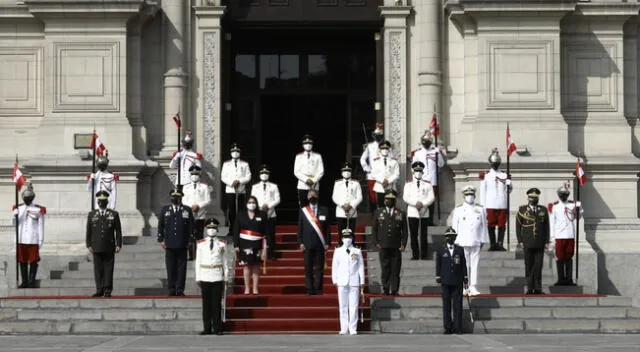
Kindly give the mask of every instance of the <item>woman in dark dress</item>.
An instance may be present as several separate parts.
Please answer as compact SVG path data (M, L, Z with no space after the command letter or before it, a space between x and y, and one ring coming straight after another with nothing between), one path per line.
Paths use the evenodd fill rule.
M253 279L253 294L257 296L260 270L260 265L265 258L266 252L265 222L267 219L266 213L260 211L256 197L252 196L247 199L246 211L242 211L237 214L233 228L234 244L238 260L238 265L243 267L243 272L245 287L244 295L250 294L250 280Z

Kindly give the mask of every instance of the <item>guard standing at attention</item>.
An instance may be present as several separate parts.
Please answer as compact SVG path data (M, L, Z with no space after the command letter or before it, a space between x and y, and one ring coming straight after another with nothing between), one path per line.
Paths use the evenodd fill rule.
M381 267L381 278L384 294L398 295L400 280L400 273L402 261L402 253L406 248L408 238L406 214L395 207L396 199L396 193L392 190L388 190L384 197L384 206L377 209L374 215L373 233L372 234L375 247L379 250L379 254Z
M39 251L43 244L44 238L44 226L46 211L46 207L32 203L36 195L30 182L22 193L23 204L18 205L17 209L13 207L12 225L15 226L16 214L18 218L18 227L19 235L17 251L17 257L20 268L22 282L17 288L36 288L36 276L40 258Z
M450 226L445 232L446 244L439 249L436 254L436 281L442 288L444 334L450 334L454 333L462 335L462 309L463 289L468 283L466 259L463 248L455 244L457 234ZM453 322L451 317L453 307Z
M221 235L218 230L219 223L215 218L206 220L205 229L205 237L197 241L197 252L195 264L195 278L197 283L201 290L203 308L202 313L204 329L199 335L209 335L211 334L222 335L222 325L221 312L222 308L221 301L223 298L224 286L228 280L229 267L228 269L227 243L219 237Z
M527 279L527 294L543 294L541 287L541 281L544 251L548 247L549 237L549 218L547 208L543 206L538 205L540 193L540 189L532 188L527 191L528 200L528 204L520 206L516 218L516 232L519 246L523 248L525 265L525 275Z

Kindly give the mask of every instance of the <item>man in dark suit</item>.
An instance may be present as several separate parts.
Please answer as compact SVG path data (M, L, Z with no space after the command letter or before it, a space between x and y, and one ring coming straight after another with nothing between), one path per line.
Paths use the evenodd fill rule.
M549 215L546 207L538 205L540 193L540 189L532 188L527 191L528 200L528 204L520 206L516 218L516 233L519 245L523 250L525 265L525 273L527 280L527 294L544 294L541 288L541 281L544 251L548 247L549 239Z
M309 204L302 208L299 213L297 232L298 242L300 246L300 250L304 252L305 278L307 291L308 295L317 295L322 294L323 282L323 273L325 261L325 253L328 249L330 242L329 213L327 206L318 205L318 192L312 189L308 192L307 197Z
M184 296L187 264L187 251L194 222L194 218L193 213L190 207L182 205L183 192L178 189L173 189L170 194L171 198L171 205L163 206L159 219L157 241L165 251L165 260L169 293L169 296Z
M89 212L86 227L86 245L90 253L93 253L94 272L96 287L96 292L92 297L110 297L113 289L113 281L114 261L115 253L119 253L122 247L122 239L121 224L118 212L107 208L109 201L109 193L106 191L100 191L96 193L98 209Z
M463 287L468 284L467 267L463 248L455 244L456 232L450 227L445 231L446 244L439 249L436 254L436 281L442 288L444 334L450 334L454 333L462 335L462 309ZM452 309L453 307L453 323L451 317Z
M396 192L393 190L387 190L384 196L384 206L376 210L374 214L373 235L374 245L379 251L381 270L381 278L384 294L387 295L391 292L392 295L397 295L400 283L400 273L402 261L402 256L401 252L405 251L408 239L406 214L395 207L396 199Z

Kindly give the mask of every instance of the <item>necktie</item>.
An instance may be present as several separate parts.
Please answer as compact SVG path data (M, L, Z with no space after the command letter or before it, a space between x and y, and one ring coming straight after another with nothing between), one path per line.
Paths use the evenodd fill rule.
M310 152L308 152L307 155L308 159L310 159Z
M263 191L266 191L267 184L265 182L263 185Z
M214 245L214 241L213 238L211 238L209 247L210 249L211 250L212 250Z
M384 161L384 165L387 166L387 159L385 156Z
M236 168L237 168L237 164L238 162L236 158L234 161L234 163Z
M348 247L346 250L347 254L350 254L350 250Z
M195 182L193 185L193 189L195 190L197 186L197 185Z
M349 181L347 180L345 184L346 184L346 188L348 188L348 185Z
M417 185L418 190L420 187L420 181L418 180L416 183Z

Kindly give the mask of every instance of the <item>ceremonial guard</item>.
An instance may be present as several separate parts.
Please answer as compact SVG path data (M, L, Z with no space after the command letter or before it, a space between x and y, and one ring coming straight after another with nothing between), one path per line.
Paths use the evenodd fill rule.
M227 211L229 226L232 227L235 222L237 212L243 211L245 207L246 195L245 185L251 181L251 173L249 164L245 161L240 159L240 155L241 149L237 143L233 143L231 147L231 159L224 162L221 171L221 179L225 186L224 205Z
M169 168L176 169L180 168L180 180L176 175L176 185L184 186L189 184L192 182L190 178L190 170L191 166L195 165L201 168L202 154L192 150L194 141L190 130L185 130L185 136L182 141L183 149L179 152L175 152L171 161L170 160Z
M305 277L306 288L308 295L317 295L323 293L323 272L325 265L325 258L331 239L329 223L329 211L326 206L318 205L318 195L316 190L310 190L307 195L308 199L308 203L299 213L297 231L297 238L300 248L304 255Z
M462 310L463 291L464 285L468 285L467 268L465 254L463 248L455 244L456 238L456 232L450 226L445 232L446 244L438 249L436 253L436 281L442 288L444 334L451 334L453 333L462 334ZM451 315L453 309L453 322Z
M96 286L96 292L92 297L110 297L113 289L113 278L115 254L120 252L122 245L122 235L121 224L118 212L108 208L109 198L109 194L105 191L100 191L96 193L96 197L98 204L98 209L89 212L87 220L86 231L86 246L93 257L94 275Z
M200 335L208 335L212 334L223 335L222 316L222 300L226 298L224 296L225 286L229 276L228 257L226 249L227 244L225 240L221 239L218 229L219 222L215 219L211 218L206 221L205 230L206 237L197 241L197 252L195 266L195 279L201 290L202 302L202 315L204 328Z
M324 168L322 156L318 153L313 152L313 138L309 135L305 135L302 140L303 152L297 154L294 163L294 174L298 181L297 186L298 198L300 207L306 206L307 198L307 192L312 189L318 191L319 191L319 182L324 174Z
M470 284L468 289L463 293L466 295L475 296L481 294L477 289L478 271L480 252L486 240L487 235L486 214L484 208L480 205L475 203L476 191L475 187L468 185L463 188L462 193L464 198L464 202L453 210L451 221L451 227L457 234L456 244L464 249L464 251Z
M38 265L40 260L39 251L43 244L44 238L44 226L46 211L45 207L33 203L35 195L32 185L29 183L21 195L24 203L13 207L12 225L16 227L16 214L18 223L18 236L17 259L20 269L21 283L17 288L35 288Z
M412 256L411 260L417 260L419 259L426 260L428 256L428 219L431 213L430 207L435 201L435 196L431 182L423 180L424 162L417 161L412 164L413 174L413 179L405 184L403 192L403 199L407 206L407 213L411 243Z
M573 255L574 257L576 231L575 226L575 221L583 215L583 209L580 201L575 202L568 200L570 192L567 184L557 190L559 200L548 205L550 227L550 233L551 245L555 250L558 279L556 286L574 286L573 275Z
M375 180L372 174L372 165L374 159L380 156L379 149L379 143L384 140L383 122L378 122L372 134L373 140L364 145L364 150L360 159L360 163L367 176L368 195L369 199L370 211L373 212L377 207L376 193L374 190Z
M211 188L207 184L200 182L201 168L197 165L193 165L189 168L190 176L190 182L188 185L184 185L182 190L184 195L182 200L182 204L191 208L194 215L193 238L193 243L198 240L203 238L204 224L206 216L206 207L210 204L211 200L210 196ZM190 244L188 254L189 260L193 260L196 254L195 246L191 245Z
M488 172L480 172L479 176L481 180L480 186L481 202L486 209L487 217L488 232L490 243L489 251L506 251L503 244L504 240L507 219L509 215L508 202L508 195L512 188L510 176L498 169L501 163L501 158L496 147L488 158L491 168ZM498 230L498 236L496 241L496 226Z
M243 273L245 288L244 295L250 294L251 280L253 280L253 294L257 296L259 282L260 266L266 259L266 253L267 247L265 233L265 225L266 213L260 211L258 202L256 197L252 195L248 200L244 211L239 212L233 227L233 235L235 251L238 253L238 266L243 267Z
M400 175L400 171L398 161L397 159L390 157L391 142L385 140L379 144L380 156L373 159L372 169L371 173L376 182L374 186L374 191L375 191L378 204L378 208L384 206L384 197L387 190L395 190L395 184Z
M335 249L332 261L332 279L333 285L337 287L339 303L340 327L339 335L344 335L348 333L351 335L357 335L358 312L360 297L363 293L365 278L364 271L365 263L360 249L353 246L353 233L347 228L343 230L341 238L342 246Z
M163 207L159 218L157 241L165 251L165 261L167 273L169 296L184 296L187 262L187 250L193 229L194 217L191 208L182 204L183 192L179 189L173 189L170 194L171 204Z
M103 154L96 161L96 166L98 167L98 171L87 176L88 181L87 186L87 190L90 192L106 191L109 195L108 208L113 210L116 206L117 194L117 181L119 181L119 175L116 173L112 173L107 170L109 161L108 156L108 151L105 150ZM97 199L96 198L95 207L98 208Z
M265 220L265 234L267 238L267 244L268 248L267 253L268 260L275 260L275 235L277 216L275 208L280 204L281 199L278 185L272 182L269 182L270 174L270 168L266 165L263 164L259 172L260 181L252 186L251 195L256 197L258 201L258 204L261 204L261 210L267 214L267 218Z
M342 178L338 179L334 184L332 199L336 206L336 211L335 213L338 232L341 233L343 229L348 227L355 234L357 215L357 208L362 200L362 190L359 181L351 178L352 170L350 162L345 162L341 170Z
M532 188L527 191L528 200L528 204L520 206L516 218L516 232L519 245L523 247L525 266L525 275L527 279L527 294L543 294L541 287L542 285L541 281L544 250L548 248L549 236L549 215L546 207L538 205L540 193L540 189Z
M402 253L406 248L408 236L407 231L407 222L405 213L395 207L396 199L396 193L392 190L388 190L384 197L384 206L377 209L374 214L373 233L372 232L374 245L379 251L379 255L381 268L381 278L384 294L398 295L400 280L400 274L402 259Z
M423 146L413 153L412 163L417 162L422 162L425 166L425 171L423 174L423 180L430 182L435 194L439 197L438 188L438 169L444 167L446 160L446 154L442 145L437 146L433 145L433 140L428 129L421 138L421 145ZM429 225L434 226L433 218L435 214L434 210L435 206L435 201L429 205Z

